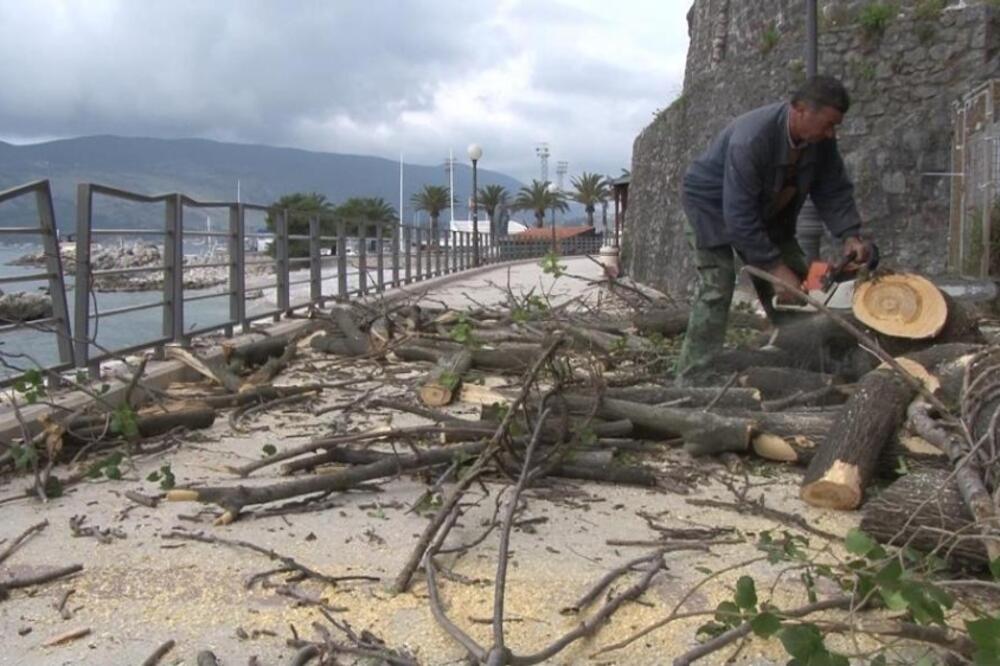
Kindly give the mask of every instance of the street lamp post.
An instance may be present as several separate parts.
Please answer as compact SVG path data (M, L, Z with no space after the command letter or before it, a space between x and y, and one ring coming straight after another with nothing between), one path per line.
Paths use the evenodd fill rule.
M478 230L477 171L477 163L482 155L482 148L477 144L473 143L468 146L468 155L472 163L472 215L473 237L473 266L480 266L480 240Z
M558 191L558 186L554 183L550 182L547 187L547 190L550 195L551 211L551 228L552 250L552 254L558 254L557 246L555 218L556 200L556 195Z

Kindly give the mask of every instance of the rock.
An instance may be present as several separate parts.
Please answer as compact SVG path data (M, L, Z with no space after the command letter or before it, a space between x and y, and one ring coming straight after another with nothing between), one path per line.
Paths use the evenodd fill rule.
M51 317L53 313L52 300L50 296L41 293L29 292L17 292L0 295L0 322L7 323L30 321Z

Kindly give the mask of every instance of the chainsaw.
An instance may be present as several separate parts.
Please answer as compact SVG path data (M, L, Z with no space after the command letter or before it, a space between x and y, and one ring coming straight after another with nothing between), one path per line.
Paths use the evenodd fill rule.
M811 263L806 277L802 285L802 290L814 300L819 302L831 309L844 311L852 309L856 271L846 269L856 259L853 253L845 256L835 263L817 260ZM776 312L816 312L817 308L809 303L797 301L793 302L782 300L776 294L771 301ZM872 242L869 247L871 254L866 266L869 271L876 269L880 259L878 247Z

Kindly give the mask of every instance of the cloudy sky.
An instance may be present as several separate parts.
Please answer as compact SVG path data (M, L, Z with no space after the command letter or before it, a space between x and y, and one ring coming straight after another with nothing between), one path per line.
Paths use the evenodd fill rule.
M615 174L629 165L633 137L680 93L687 45L686 12L692 0L76 0L0 0L0 139L20 143L91 134L164 137L194 137L380 156L425 164L442 163L451 148L463 160L469 143L478 142L485 151L480 165L526 180L539 177L536 145L548 142L552 175L557 161L566 160L571 176L584 170Z

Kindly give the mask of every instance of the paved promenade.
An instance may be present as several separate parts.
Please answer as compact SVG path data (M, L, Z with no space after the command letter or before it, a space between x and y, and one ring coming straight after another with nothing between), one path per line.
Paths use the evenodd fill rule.
M380 582L351 581L332 586L301 582L296 592L324 605L356 631L369 630L392 648L405 649L423 664L463 664L463 651L434 623L422 577L407 594L393 595L386 588L405 562L428 519L407 509L426 487L421 478L405 476L324 498L321 511L266 512L257 507L229 526L212 525L220 510L214 505L162 502L154 508L138 505L124 495L128 490L156 496L160 488L146 477L168 464L179 485L271 484L287 480L274 465L242 481L227 468L263 458L270 446L280 451L329 434L427 423L416 417L379 409L322 412L357 399L365 390L388 396L408 396L421 370L394 360L383 367L364 361L350 362L311 351L306 343L300 358L274 382L280 384L357 380L355 385L325 392L316 400L276 408L242 419L235 430L223 412L211 428L182 436L174 448L121 465L124 479L84 482L46 505L26 498L0 505L0 539L11 539L35 523L48 519L50 525L0 567L0 578L78 562L85 567L77 576L37 588L33 596L15 590L0 606L1 664L140 664L168 638L177 643L161 664L194 664L197 652L211 649L223 664L288 664L296 650L285 645L293 630L305 638L315 638L312 622L326 623L316 607L257 584L248 587L247 578L280 565L263 555L228 546L167 538L175 530L251 542L332 576L375 576ZM753 532L774 527L770 522L686 503L692 497L733 498L720 479L742 483L717 462L695 461L682 452L667 450L648 461L664 473L662 487L646 489L551 479L528 491L523 526L513 532L507 588L508 644L517 653L534 652L577 624L580 618L560 614L608 571L651 550L647 547L613 546L607 542L659 539L650 522L673 527L733 526L746 542L667 555L669 569L637 603L625 605L597 635L560 653L549 664L661 664L694 645L693 637L704 616L674 623L623 649L590 661L591 653L667 615L705 567L715 569L756 555ZM407 288L428 303L460 308L504 303L507 293L544 292L555 304L576 298L593 304L609 296L587 282L600 278L600 268L588 259L565 260L567 275L555 280L533 263L495 268ZM489 643L497 532L463 556L441 557L456 576L440 583L450 617L481 642ZM791 506L818 527L842 533L855 519L807 510L797 502L798 476L775 468L765 487L750 491L753 498L766 491L769 507ZM470 505L447 543L472 542L491 518L500 485L489 483L470 492ZM736 577L723 577L693 593L683 610L713 609ZM740 656L740 664L785 663L777 641L757 641ZM85 515L87 525L112 530L108 542L71 535L70 520ZM90 629L87 636L56 647L43 647L49 639L75 629ZM23 476L0 488L0 499L19 493L30 479ZM171 387L178 394L204 392L205 384ZM472 418L478 407L458 403L453 413ZM788 585L775 589L775 602L788 603ZM66 620L55 607L68 592ZM767 574L767 563L757 563L749 572Z

